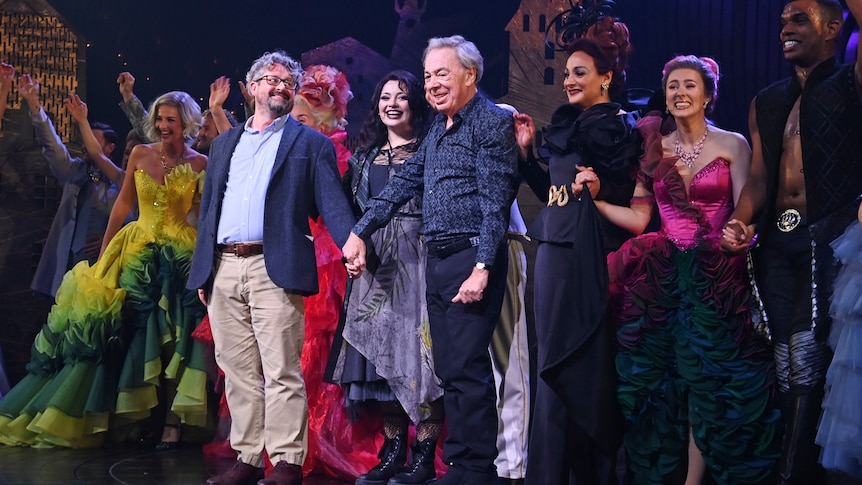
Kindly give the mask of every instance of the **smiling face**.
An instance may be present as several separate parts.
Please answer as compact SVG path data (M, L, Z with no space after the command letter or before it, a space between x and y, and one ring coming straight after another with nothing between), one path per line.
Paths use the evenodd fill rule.
M383 124L390 130L398 130L410 127L412 113L409 105L407 88L396 80L389 80L384 85L381 91L378 106L378 114Z
M454 49L446 47L431 50L426 56L424 66L424 86L426 93L426 98L434 109L451 119L458 111L470 101L477 91L475 69L466 69L462 66Z
M202 153L208 152L211 143L219 134L211 115L205 117L197 136L194 148L198 151Z
M183 135L184 128L178 107L163 104L158 107L155 119L155 129L162 142L168 143L179 140L180 143L185 143L184 133Z
M293 107L295 93L294 88L288 88L283 82L273 86L263 80L249 82L249 86L250 92L255 100L255 114L266 114L274 119L290 112ZM293 80L290 71L285 67L279 64L272 64L269 68L263 71L258 77L258 79L264 76L272 76L286 80Z
M667 74L667 82L665 88L666 102L669 112L677 119L689 117L698 117L705 118L705 109L704 104L710 99L706 92L703 78L697 70L689 68L678 68Z
M602 90L601 83L610 83L612 73L600 74L597 69L593 58L583 51L576 51L569 56L566 63L563 85L565 93L570 104L586 109L596 104L610 100L607 90Z
M816 0L797 0L787 4L781 14L781 28L780 37L785 58L798 66L805 68L815 65L833 54L834 47L829 43L837 36L842 24L836 20L830 20Z

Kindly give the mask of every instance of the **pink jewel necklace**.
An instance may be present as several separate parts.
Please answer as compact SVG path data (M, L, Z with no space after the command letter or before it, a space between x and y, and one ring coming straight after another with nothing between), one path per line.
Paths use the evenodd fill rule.
M676 139L674 148L674 152L685 165L689 168L691 168L703 150L705 141L708 133L708 126L704 132L701 138L694 144L691 152L685 151L682 147L680 141L679 131L676 132Z

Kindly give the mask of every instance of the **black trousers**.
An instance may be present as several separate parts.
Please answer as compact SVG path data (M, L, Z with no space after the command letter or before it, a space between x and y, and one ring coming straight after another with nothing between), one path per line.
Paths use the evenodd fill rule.
M811 325L812 302L811 295L811 239L806 226L800 226L791 232L784 233L772 228L763 247L756 252L755 267L758 285L769 321L771 332L775 343L788 343L792 334L809 329ZM820 311L828 311L828 302L821 302Z
M427 299L435 372L442 381L448 435L443 447L444 459L450 466L450 473L462 475L464 480L493 484L496 477L494 460L497 455L497 419L493 378L489 350L491 338L499 318L505 289L508 255L505 246L501 245L489 274L489 280L481 301L468 304L451 302L462 284L471 274L475 264L477 251L474 246L443 258L435 257L429 254L427 262Z

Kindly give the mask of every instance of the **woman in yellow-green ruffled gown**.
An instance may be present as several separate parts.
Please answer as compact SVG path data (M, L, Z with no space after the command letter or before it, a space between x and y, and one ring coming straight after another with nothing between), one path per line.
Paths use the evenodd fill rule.
M27 376L0 401L0 442L8 445L94 447L108 440L120 439L131 423L147 418L162 398L169 409L163 442L177 422L200 426L206 423L206 361L203 347L193 341L190 334L206 313L195 292L184 289L196 236L194 224L207 158L187 147L200 125L200 108L188 94L174 91L157 98L150 111L148 127L157 143L136 146L131 155L127 175L110 217L99 260L91 267L85 260L66 273L46 322L33 343ZM137 199L139 220L120 227Z

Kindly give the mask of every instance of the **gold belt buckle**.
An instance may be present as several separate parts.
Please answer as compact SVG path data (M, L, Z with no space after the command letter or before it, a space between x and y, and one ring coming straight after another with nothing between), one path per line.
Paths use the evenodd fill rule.
M560 207L566 206L569 200L569 196L565 185L560 185L559 187L555 186L549 187L549 194L547 206L550 207L555 203Z
M800 212L795 209L791 208L785 210L778 218L776 224L779 231L787 233L793 231L801 222L802 218Z

